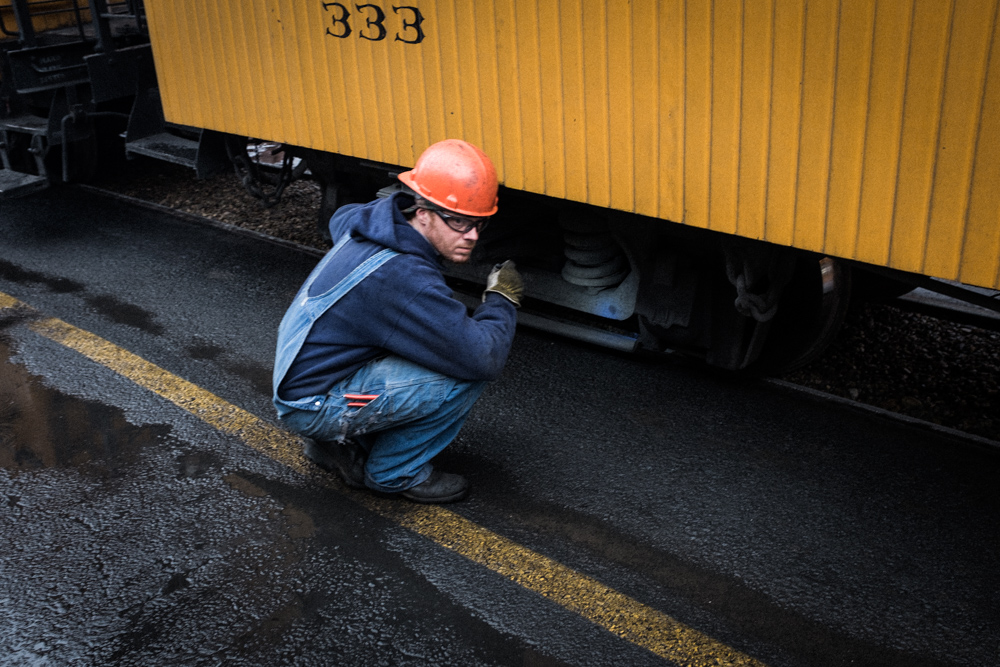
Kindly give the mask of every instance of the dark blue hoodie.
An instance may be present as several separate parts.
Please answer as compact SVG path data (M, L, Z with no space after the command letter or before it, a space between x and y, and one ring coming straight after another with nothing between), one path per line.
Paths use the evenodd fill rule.
M363 205L342 206L330 220L330 231L335 242L348 232L359 243L349 243L310 288L310 296L328 291L364 260L386 247L401 252L361 282L316 321L278 391L282 399L291 400L327 393L334 384L356 372L364 364L387 353L396 354L439 373L464 380L493 380L501 373L515 333L516 309L506 298L489 292L485 301L470 317L465 306L453 298L441 272L442 259L432 245L405 219L400 210L412 204L413 198L399 192L390 197Z

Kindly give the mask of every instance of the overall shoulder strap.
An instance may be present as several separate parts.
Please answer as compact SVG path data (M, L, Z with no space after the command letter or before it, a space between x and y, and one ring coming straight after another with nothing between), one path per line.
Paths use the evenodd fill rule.
M355 286L393 257L399 254L399 252L386 248L365 260L340 281L334 289L340 295L335 299L337 300Z

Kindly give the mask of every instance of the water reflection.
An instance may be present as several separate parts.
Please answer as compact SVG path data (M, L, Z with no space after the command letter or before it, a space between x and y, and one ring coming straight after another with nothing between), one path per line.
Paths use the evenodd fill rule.
M53 467L76 467L94 474L109 475L136 461L142 448L155 442L170 429L165 426L136 427L125 420L119 409L65 395L49 388L19 365L10 362L10 347L5 341L0 340L0 468L25 471Z

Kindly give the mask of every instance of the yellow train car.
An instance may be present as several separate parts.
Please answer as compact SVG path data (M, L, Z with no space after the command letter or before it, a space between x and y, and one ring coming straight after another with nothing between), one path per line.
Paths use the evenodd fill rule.
M288 2L277 0L147 0L149 22L167 120L409 167L425 145L447 137L461 137L480 145L493 157L505 186L860 261L1000 289L1000 46L996 1L891 0L748 1L618 0L413 0L403 8L394 3Z

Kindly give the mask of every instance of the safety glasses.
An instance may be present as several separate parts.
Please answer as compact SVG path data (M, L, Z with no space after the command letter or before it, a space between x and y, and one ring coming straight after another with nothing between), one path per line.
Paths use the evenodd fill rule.
M490 218L488 217L471 218L441 211L434 211L451 229L459 233L464 234L475 228L480 235L486 227Z

